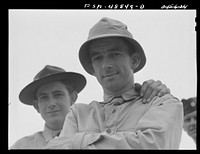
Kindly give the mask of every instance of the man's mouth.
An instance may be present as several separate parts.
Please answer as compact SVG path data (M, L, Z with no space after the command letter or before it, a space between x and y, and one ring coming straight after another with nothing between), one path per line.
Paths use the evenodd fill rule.
M193 127L189 129L189 133L192 134L196 133L196 127Z
M103 78L111 77L118 74L117 71L116 73L112 73L104 75L103 74Z
M49 114L52 113L59 112L61 110L54 110L46 112Z

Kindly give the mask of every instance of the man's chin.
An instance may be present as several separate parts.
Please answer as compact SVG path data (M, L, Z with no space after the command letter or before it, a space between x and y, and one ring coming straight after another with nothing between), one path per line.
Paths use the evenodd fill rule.
M54 121L52 120L57 120L62 119L63 115L59 112L55 112L51 113L47 115L49 120Z
M112 81L104 83L103 88L109 91L120 91L118 90L122 89L122 87L119 83L119 81Z
M194 139L196 139L196 132L192 132L188 133L188 135Z
M196 133L194 133L190 135L193 139L196 139Z
M53 117L49 117L48 121L52 123L61 123L59 122L64 121L64 117L60 116L55 116Z

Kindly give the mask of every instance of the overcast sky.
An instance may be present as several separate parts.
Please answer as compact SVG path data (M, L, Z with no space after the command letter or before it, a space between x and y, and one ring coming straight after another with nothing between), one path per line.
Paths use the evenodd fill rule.
M119 20L127 25L134 38L140 43L144 50L147 58L147 62L143 69L134 75L135 81L142 84L144 81L150 79L159 80L170 88L172 94L179 99L192 97L196 96L197 83L196 60L196 39L195 24L196 10L170 10L172 11L162 10L9 10L9 103L9 138L8 142L9 147L17 140L25 136L30 135L38 131L42 131L44 126L44 122L39 113L31 106L25 105L20 102L18 96L21 90L28 84L33 81L34 76L46 65L52 65L61 67L68 71L78 72L84 75L87 79L87 84L85 88L80 94L76 103L89 103L93 100L97 100L101 101L103 98L103 92L95 77L88 74L81 65L78 58L78 52L81 45L87 40L89 29L103 17L107 17ZM183 131L180 149L195 149L195 145L192 139Z

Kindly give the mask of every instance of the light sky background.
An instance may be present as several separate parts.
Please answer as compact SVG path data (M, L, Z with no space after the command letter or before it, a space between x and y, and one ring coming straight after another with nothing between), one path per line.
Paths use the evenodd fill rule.
M14 10L9 11L9 103L9 121L8 148L17 140L25 136L30 135L38 131L44 130L44 122L39 113L31 106L20 103L18 96L21 90L28 84L33 81L34 76L47 64L61 67L68 71L78 72L84 75L87 79L87 85L80 94L76 103L89 103L93 100L97 100L101 101L103 98L103 92L95 77L88 75L81 65L78 58L78 52L81 45L87 40L89 29L103 17L108 17L119 20L127 25L134 38L140 43L144 50L147 58L147 62L143 69L134 75L135 82L142 83L148 79L160 80L170 88L172 94L180 99L192 97L196 96L197 91L196 50L196 39L195 24L196 10L104 10ZM195 149L196 146L192 139L183 131L180 149Z

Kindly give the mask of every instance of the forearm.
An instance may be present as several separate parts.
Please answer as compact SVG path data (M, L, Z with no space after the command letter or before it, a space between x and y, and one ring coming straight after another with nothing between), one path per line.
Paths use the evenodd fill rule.
M164 138L165 134L157 131L149 130L148 130L144 132L139 131L135 132L131 132L127 131L123 132L118 132L112 135L108 134L105 132L100 134L99 140L96 140L94 143L88 144L88 148L95 149L138 149L162 149L166 148L166 144L164 144L168 141Z

